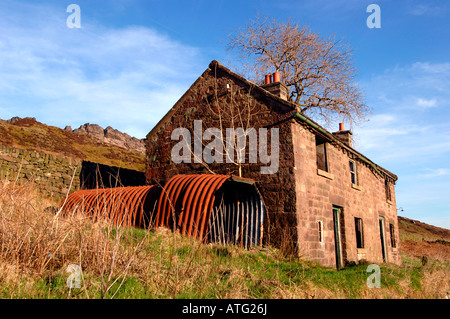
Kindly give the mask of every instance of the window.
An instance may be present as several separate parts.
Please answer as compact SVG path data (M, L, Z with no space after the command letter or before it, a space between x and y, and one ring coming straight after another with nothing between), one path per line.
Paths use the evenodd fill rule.
M318 234L319 242L323 243L323 223L322 221L318 221Z
M396 248L396 243L395 234L394 225L392 224L390 224L390 230L391 246L392 248Z
M349 164L351 177L351 183L356 185L358 184L357 177L356 166L356 162L353 160L349 160Z
M385 186L386 198L389 202L390 201L392 200L390 185L390 184L386 178L385 182Z
M316 137L316 152L317 168L321 170L329 172L328 171L328 167L326 149L326 141L321 138L317 136Z
M361 218L356 218L355 216L355 230L356 238L357 248L364 248L363 228L363 223Z

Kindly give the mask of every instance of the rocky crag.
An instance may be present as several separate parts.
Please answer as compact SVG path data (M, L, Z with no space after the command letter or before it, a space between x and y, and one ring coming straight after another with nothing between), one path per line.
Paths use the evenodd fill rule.
M49 126L38 121L32 117L21 118L19 117L14 117L8 120L0 120L0 145L4 145L27 150L41 152L83 160L106 165L125 168L139 171L143 171L145 167L145 149L142 141L110 127L104 129L97 125L93 124L88 124L82 125L79 129L73 130L67 126L65 130L54 126Z
M138 139L120 131L109 126L105 129L98 125L94 124L87 123L82 125L78 128L72 130L71 126L66 126L64 130L78 134L85 134L103 143L112 145L123 148L128 150L135 151L142 153L145 153L145 145L143 140Z

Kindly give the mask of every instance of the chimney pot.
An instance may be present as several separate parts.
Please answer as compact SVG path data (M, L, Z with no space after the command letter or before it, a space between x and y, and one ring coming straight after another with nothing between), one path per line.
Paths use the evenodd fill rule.
M352 140L351 135L352 137L352 132L349 130L345 130L344 127L344 123L339 123L339 131L331 133L336 137L336 138L345 144L351 147L352 147Z
M277 71L273 73L273 83L281 82L280 81L280 75L279 71Z
M265 84L261 86L263 88L269 92L284 100L288 100L289 89L288 88L285 84L280 81L280 73L277 71L272 74L269 74L265 75Z

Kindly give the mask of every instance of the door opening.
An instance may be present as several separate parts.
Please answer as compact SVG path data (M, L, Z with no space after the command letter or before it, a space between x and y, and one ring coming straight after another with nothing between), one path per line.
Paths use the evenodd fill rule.
M382 254L383 262L386 262L386 247L385 236L384 217L380 216L379 219L380 238L381 242Z
M340 219L341 209L337 207L333 206L333 216L334 228L335 246L336 266L337 270L343 267L342 256L342 249L341 234Z

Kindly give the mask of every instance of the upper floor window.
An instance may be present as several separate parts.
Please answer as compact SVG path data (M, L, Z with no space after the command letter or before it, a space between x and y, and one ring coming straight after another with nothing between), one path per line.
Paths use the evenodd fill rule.
M316 137L316 154L317 168L324 171L328 172L328 165L327 156L326 145L326 141L321 138L317 136Z
M350 173L351 177L351 183L357 185L358 183L357 177L356 162L353 160L349 160Z
M393 200L392 199L390 184L388 180L386 178L385 181L385 187L386 199L389 201Z

